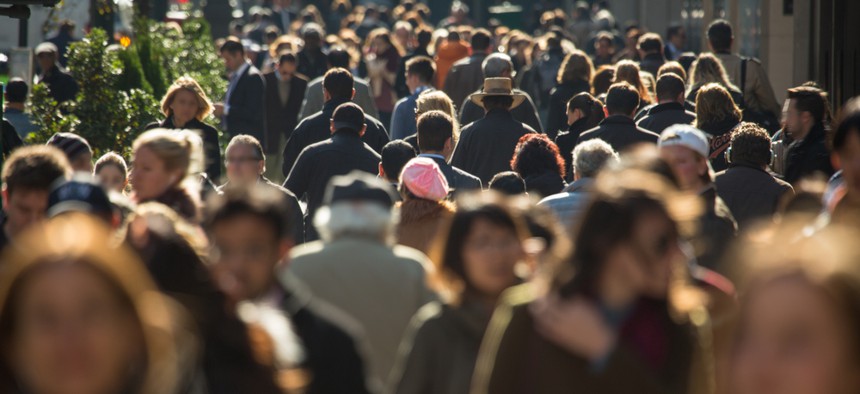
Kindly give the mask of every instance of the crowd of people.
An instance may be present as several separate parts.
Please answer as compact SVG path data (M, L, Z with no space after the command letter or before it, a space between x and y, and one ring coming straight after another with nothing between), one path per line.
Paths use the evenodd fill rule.
M130 156L96 150L76 133L57 133L44 145L23 145L33 126L27 116L28 83L12 79L5 89L0 255L0 393L392 393L695 393L860 394L860 250L853 242L860 231L860 97L833 109L826 92L813 81L787 90L782 108L760 62L734 53L731 24L718 19L707 25L708 52L687 53L684 28L672 25L663 36L633 24L619 30L606 2L576 3L571 16L560 9L545 9L530 34L492 21L477 27L460 1L434 26L426 4L405 0L391 8L334 0L328 10L276 0L257 6L231 25L232 36L216 40L229 83L226 92L205 92L192 77L177 78L160 102L164 120L147 125L130 147ZM57 101L74 100L78 85L62 68L63 45L50 42L36 48L43 82Z

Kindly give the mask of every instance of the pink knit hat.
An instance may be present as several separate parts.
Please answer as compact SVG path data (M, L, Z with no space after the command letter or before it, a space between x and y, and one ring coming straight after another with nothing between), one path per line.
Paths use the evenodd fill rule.
M439 201L447 197L449 190L447 181L439 167L431 158L422 157L418 157L409 161L404 167L401 173L400 179L400 183L406 187L409 191L417 197L428 200Z

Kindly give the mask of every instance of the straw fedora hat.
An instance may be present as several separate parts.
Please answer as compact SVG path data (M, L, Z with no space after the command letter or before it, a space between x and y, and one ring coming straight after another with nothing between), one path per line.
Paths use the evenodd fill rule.
M513 102L510 108L518 107L527 97L521 93L513 92L511 79L506 77L500 78L485 78L482 91L478 93L473 93L470 97L471 101L484 109L483 100L484 97L495 96L507 96L513 98Z

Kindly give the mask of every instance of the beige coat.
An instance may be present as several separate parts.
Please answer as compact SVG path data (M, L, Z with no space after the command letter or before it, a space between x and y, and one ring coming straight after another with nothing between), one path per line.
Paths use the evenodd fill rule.
M778 119L782 111L782 107L777 100L768 77L763 67L758 59L751 59L747 61L746 80L744 85L740 82L742 58L735 54L715 54L721 61L732 83L739 88L743 87L743 94L746 107L758 111L765 111L773 113Z

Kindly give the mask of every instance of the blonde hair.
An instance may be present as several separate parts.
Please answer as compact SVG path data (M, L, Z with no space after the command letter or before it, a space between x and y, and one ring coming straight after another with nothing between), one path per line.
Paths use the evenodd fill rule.
M443 112L451 117L453 124L453 140L456 141L459 136L459 125L455 105L447 94L440 90L433 90L421 93L416 101L416 111L415 109L416 118L425 113L436 110Z
M186 185L196 188L197 182L190 176L202 172L204 159L201 138L195 131L186 130L152 129L142 134L133 142L133 151L135 152L144 147L152 151L163 163L167 170L181 170L181 177Z
M642 101L646 104L652 104L653 102L652 96L642 80L640 72L640 67L634 62L630 60L623 60L618 62L615 68L615 74L613 83L621 82L622 81L631 84L638 92Z
M185 90L194 94L198 104L198 110L195 118L201 121L208 116L213 111L213 106L211 102L196 80L188 76L184 76L179 78L169 87L167 92L161 102L161 109L163 114L168 117L172 116L173 112L170 107L174 101L175 97L180 90Z
M709 83L716 83L721 85L728 90L739 90L736 86L731 83L721 62L717 57L709 53L702 53L693 63L689 72L689 80L690 92L695 91L702 86Z
M729 92L722 86L716 83L709 83L701 87L695 99L696 117L695 126L700 129L705 124L719 121L730 118L734 118L739 122L742 117L742 113L733 100Z
M594 67L590 58L581 50L575 50L566 56L561 64L555 81L560 84L570 81L582 80L590 84L594 73Z

